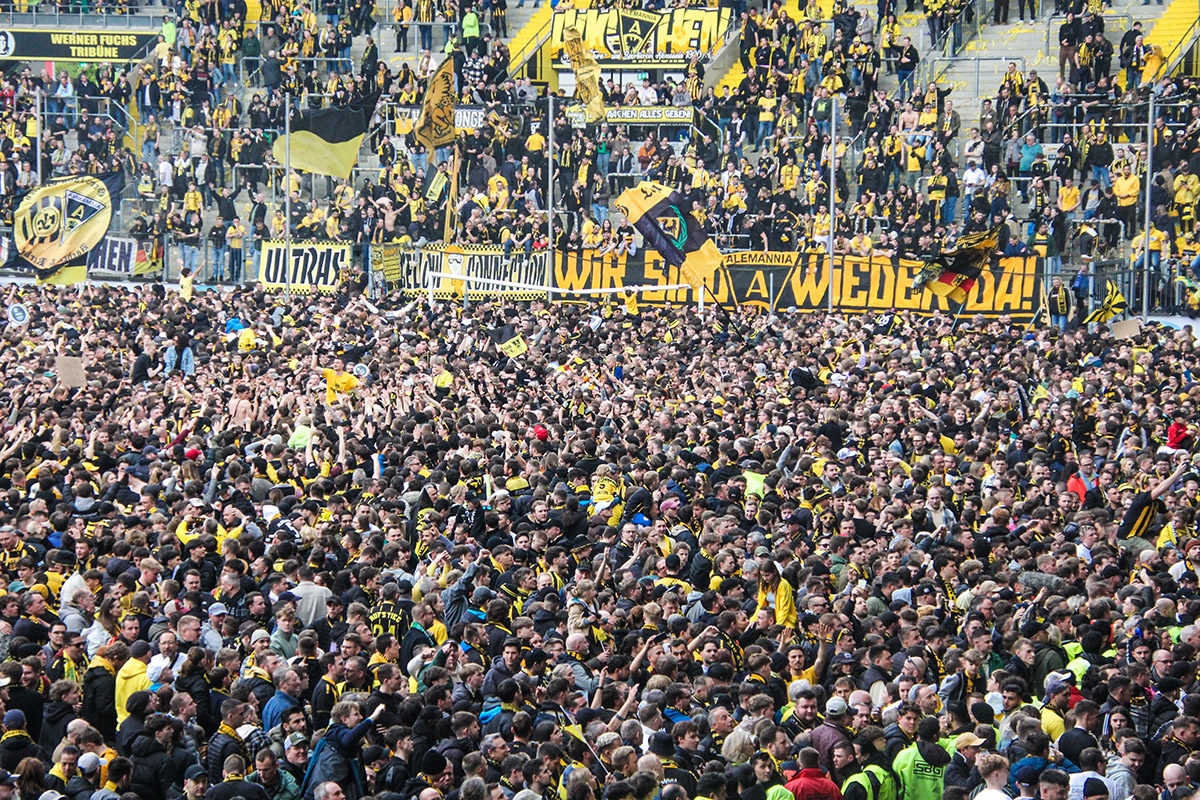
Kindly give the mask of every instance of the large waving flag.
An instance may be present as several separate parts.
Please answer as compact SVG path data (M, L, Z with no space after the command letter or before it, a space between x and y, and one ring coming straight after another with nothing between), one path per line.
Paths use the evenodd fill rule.
M414 130L415 138L430 150L452 144L456 136L455 121L455 105L456 93L454 83L454 60L448 57L429 79L422 109Z
M961 237L953 248L927 261L914 280L914 286L927 288L933 293L960 303L965 301L991 256L997 250L1001 230L1005 227L1002 223L989 230L974 233Z
M273 142L272 151L277 162L288 164L288 143L290 142L290 166L311 173L349 179L356 164L359 150L369 127L380 93L375 92L346 107L332 107L304 112L292 121L289 135L280 137Z
M124 187L124 174L117 172L88 176L74 176L52 180L24 195L13 216L13 261L6 266L35 274L39 283L66 285L81 282L86 279L88 254L103 240L109 229L113 213Z
M646 247L659 253L667 263L679 269L683 280L696 290L702 290L710 286L715 275L722 265L721 253L703 228L688 211L682 209L682 200L676 191L665 185L644 181L622 193L616 200L616 206L644 238Z
M1114 282L1110 280L1106 284L1106 295L1101 305L1091 312L1084 320L1084 324L1106 322L1124 314L1128 311L1128 302Z
M584 43L580 31L573 26L563 31L563 42L567 57L574 72L576 85L575 96L582 105L585 121L590 124L606 119L606 111L599 84L601 68Z

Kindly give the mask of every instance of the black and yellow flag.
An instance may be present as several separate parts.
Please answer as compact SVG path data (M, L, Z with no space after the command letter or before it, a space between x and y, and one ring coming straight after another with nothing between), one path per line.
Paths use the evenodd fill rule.
M972 233L959 238L954 247L927 261L914 280L914 286L927 288L933 293L960 303L964 303L980 275L999 245L1001 231L1005 226L1001 224L989 230Z
M274 158L287 166L311 173L350 179L363 140L368 130L380 93L375 92L348 106L319 109L300 114L291 122L290 135L278 137L272 145ZM290 165L288 161L288 142L290 142Z
M1106 322L1124 314L1128 311L1128 302L1114 282L1110 280L1106 284L1106 295L1101 305L1091 312L1084 320L1084 324Z
M515 325L509 323L498 327L492 330L489 335L497 345L498 349L505 355L511 358L515 358L528 352L528 346L523 337L516 330Z
M679 269L683 280L696 290L711 289L718 271L722 268L723 260L721 254L707 233L689 212L682 209L682 199L672 188L654 182L644 181L625 191L616 199L616 206L643 236L646 248L658 252L668 264Z
M456 137L455 120L455 111L454 60L448 57L429 79L422 109L414 130L415 138L431 150L451 144Z
M581 105L586 123L594 123L606 119L606 111L600 87L601 68L584 43L580 31L573 26L564 31L563 40L565 52L575 75L575 96Z
M10 266L15 269L35 273L39 283L66 285L85 281L87 256L103 239L108 232L114 209L124 188L124 176L120 173L107 173L91 176L76 176L53 180L23 196L13 217L14 261Z

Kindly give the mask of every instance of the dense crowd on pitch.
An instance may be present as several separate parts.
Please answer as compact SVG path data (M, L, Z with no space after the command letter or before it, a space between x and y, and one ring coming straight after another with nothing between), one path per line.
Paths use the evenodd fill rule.
M894 800L1191 798L1200 783L1200 631L1196 345L1190 333L1153 328L1135 338L1044 328L1024 333L1007 319L875 318L577 304L370 304L361 279L344 282L336 295L286 299L240 289L189 297L171 287L10 288L5 299L30 311L26 326L6 325L0 361L6 384L0 482L0 718L0 797L76 800L343 800L653 800ZM530 347L518 359L501 356L488 333L508 322ZM84 358L81 380L66 374L63 353Z

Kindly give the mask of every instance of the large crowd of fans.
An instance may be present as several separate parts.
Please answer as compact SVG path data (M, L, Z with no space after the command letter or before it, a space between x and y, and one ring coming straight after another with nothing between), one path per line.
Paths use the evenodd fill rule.
M242 284L256 277L258 244L279 234L356 243L460 241L543 248L551 196L558 248L630 254L643 243L610 200L642 176L676 187L709 232L760 250L836 249L881 258L935 256L965 233L1008 222L998 254L1040 253L1053 271L1105 253L1138 231L1145 159L1153 159L1151 259L1193 252L1200 124L1185 77L1140 84L1141 40L1114 49L1130 96L1115 96L1098 7L1072 8L1056 90L1013 65L968 132L947 88L916 84L922 54L890 5L801 12L740 8L742 82L713 92L697 59L683 81L604 86L609 104L693 106L698 133L607 124L575 129L564 100L551 107L526 78L509 79L505 2L397 5L389 32L370 3L269 6L264 24L246 36L235 5L181 5L144 64L74 77L17 73L2 86L0 201L51 176L126 170L138 210L133 236L182 244L189 269L177 286L8 287L0 330L0 571L0 800L1191 800L1200 790L1200 429L1194 332L1151 327L1125 340L1085 323L1088 276L1052 278L1044 317L1025 327L1005 317L875 316L492 300L463 307L395 296L367 299L368 277L356 265L328 297L273 296ZM370 172L349 182L287 173L271 154L290 93L299 110L342 106L381 91ZM453 58L462 101L486 109L485 123L435 154L416 143L409 113L442 58ZM929 38L955 37L976 6L925 1ZM432 173L459 163L458 194L430 192ZM1165 111L1138 134L1139 93L1153 92ZM510 358L494 344L498 330L528 346ZM381 43L417 54L393 68ZM995 5L991 24L1008 24L1008 3Z
M335 295L288 299L241 288L9 287L4 301L27 309L26 322L4 321L0 529L0 795L41 800L365 800L760 800L1191 799L1200 783L1200 632L1196 346L1192 332L1152 328L1130 340L1074 324L1023 331L1006 318L882 317L535 303L428 304L397 297L366 301L362 276L348 276ZM489 333L506 325L529 346L519 357L501 355Z

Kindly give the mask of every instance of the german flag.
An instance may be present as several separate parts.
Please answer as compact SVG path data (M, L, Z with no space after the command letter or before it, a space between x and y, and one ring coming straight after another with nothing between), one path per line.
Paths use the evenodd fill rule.
M380 94L375 92L345 107L326 108L302 113L291 122L290 135L277 138L272 147L274 158L281 163L311 173L349 179L357 162L358 151L367 132ZM288 161L288 145L290 141L290 165Z
M1084 324L1106 322L1124 314L1128 311L1128 302L1114 282L1110 280L1106 282L1106 295L1104 301L1084 319Z
M989 230L969 234L960 238L955 247L927 261L914 280L914 286L927 288L933 293L959 303L964 303L990 258L997 248L1003 223Z

